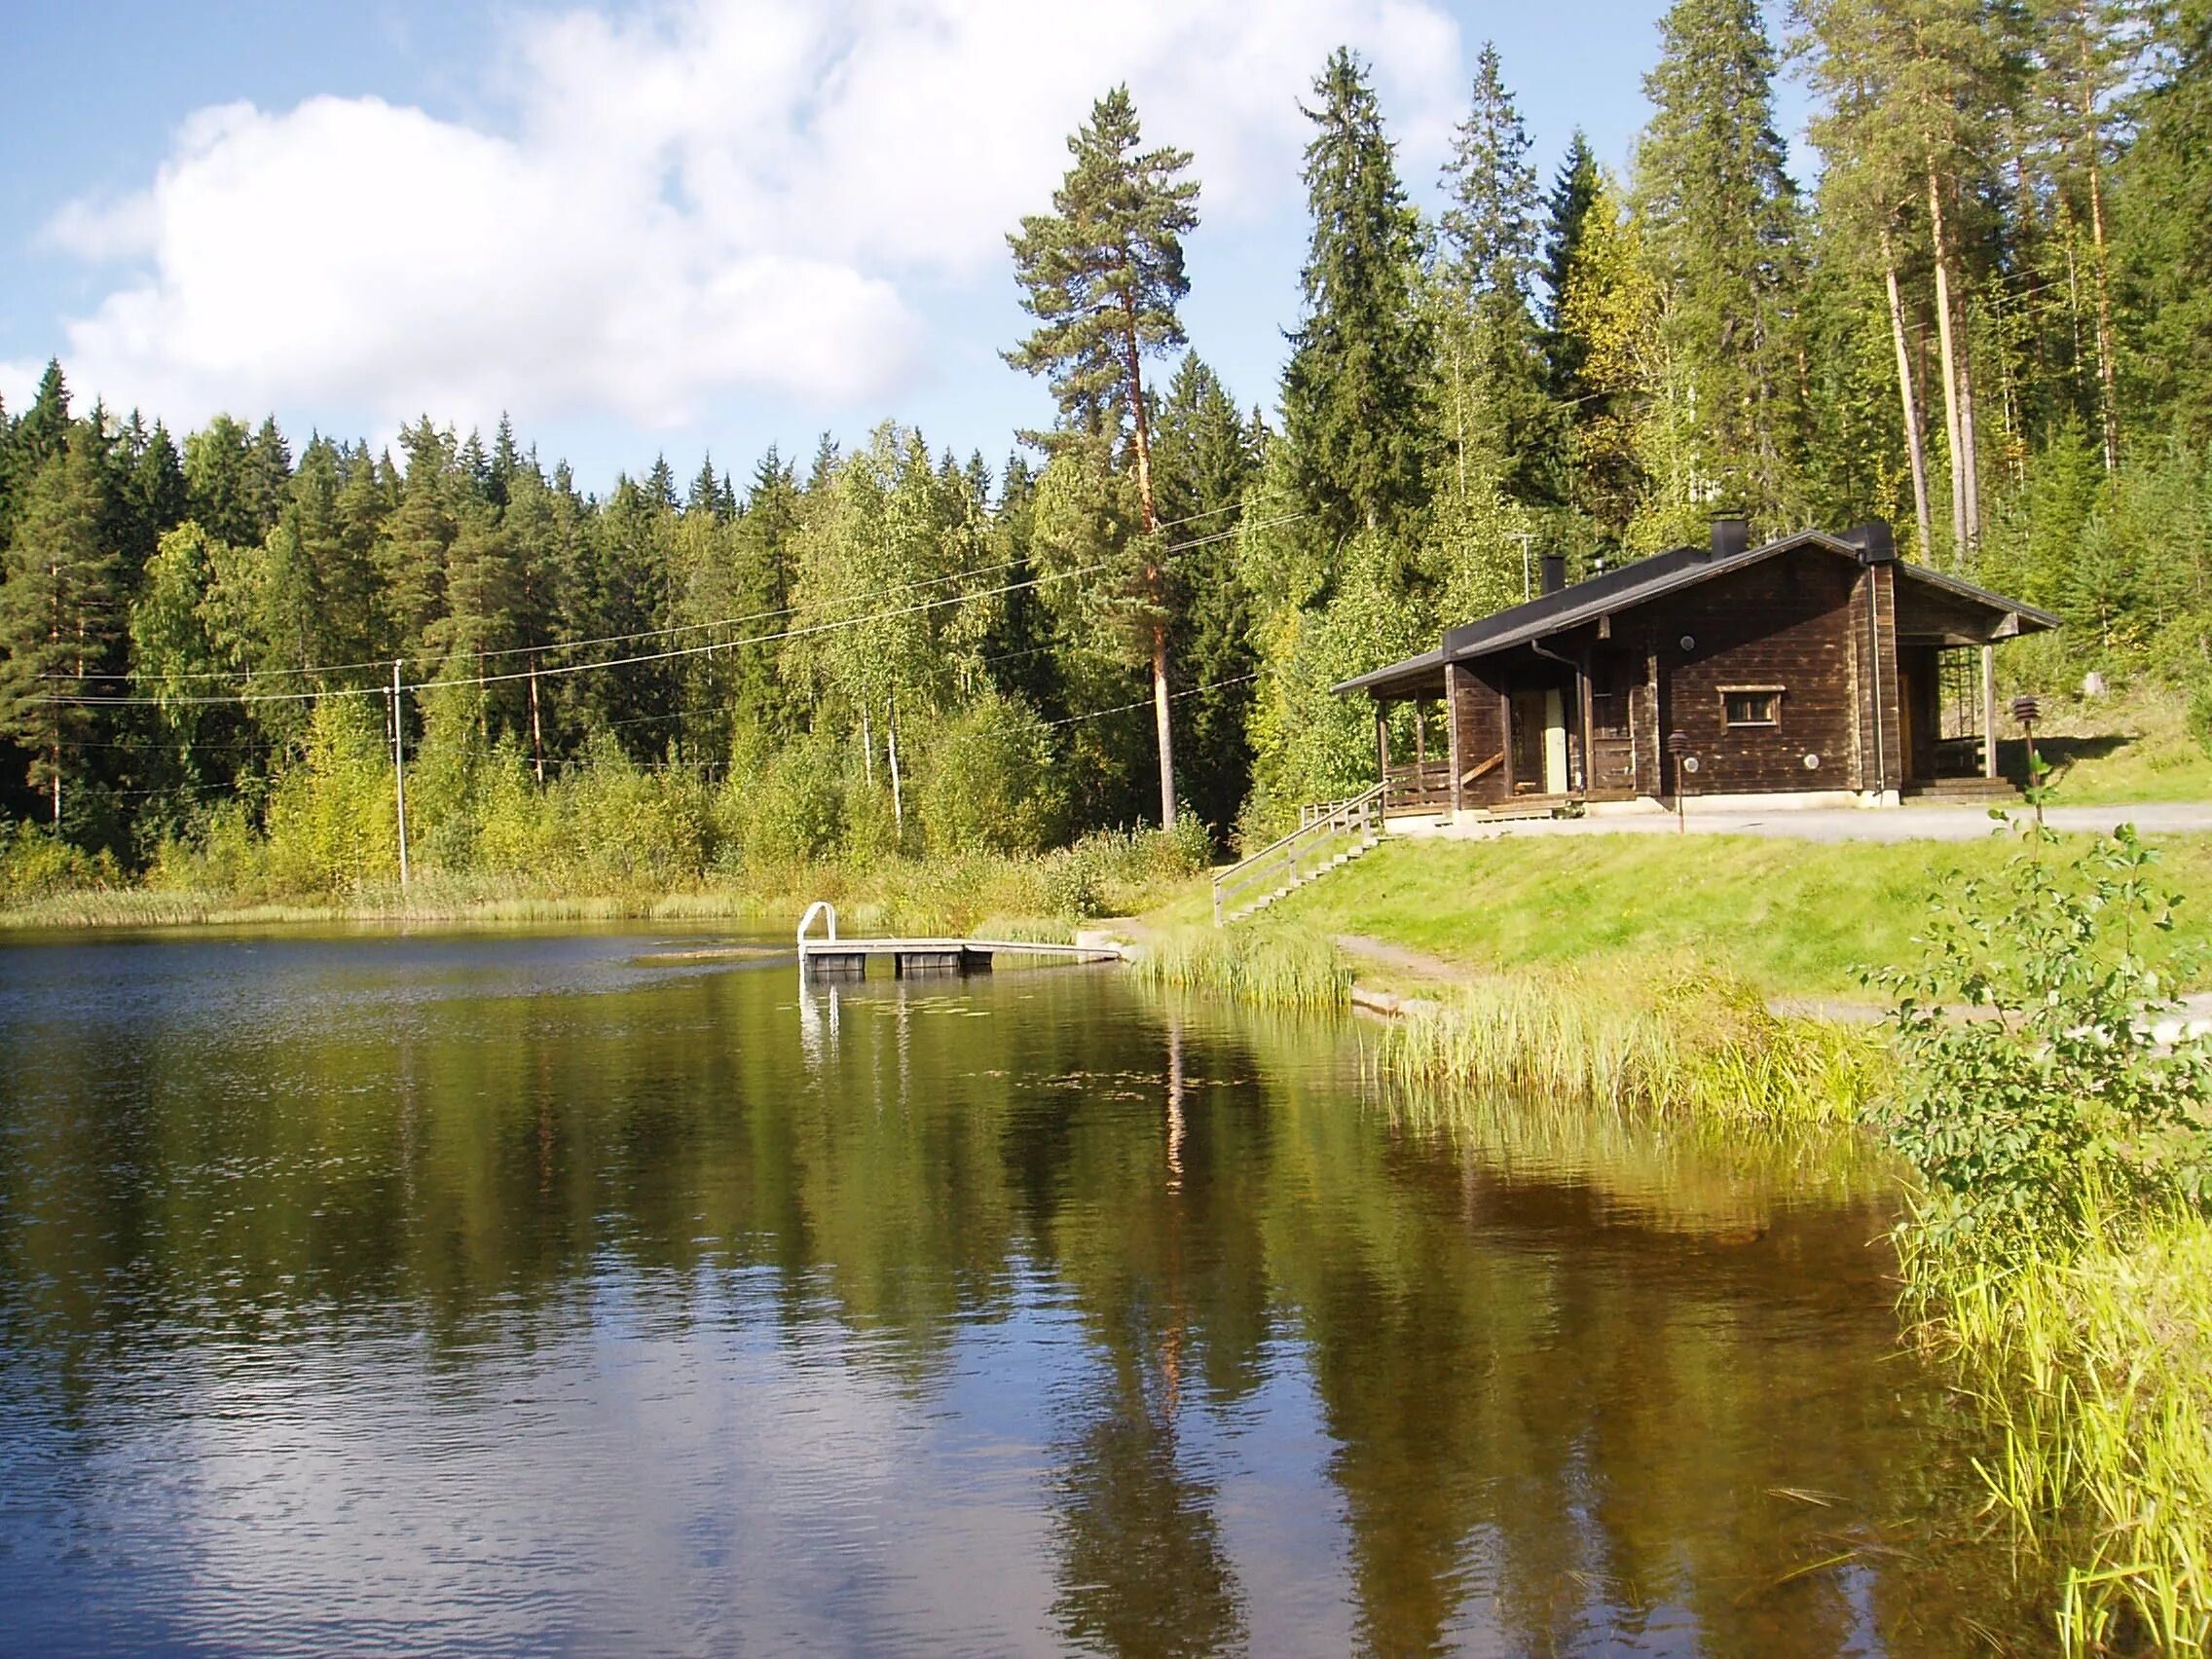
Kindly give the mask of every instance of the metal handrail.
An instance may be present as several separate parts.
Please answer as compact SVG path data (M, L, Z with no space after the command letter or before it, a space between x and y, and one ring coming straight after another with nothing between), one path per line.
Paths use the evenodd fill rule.
M808 935L818 915L827 914L827 930L825 942L834 942L837 939L837 914L834 904L827 901L817 901L812 903L802 916L796 930L796 942L803 957L808 940Z
M1265 878L1279 875L1284 886L1297 886L1301 861L1313 847L1356 831L1364 840L1375 837L1383 789L1379 784L1357 795L1314 809L1312 817L1302 813L1302 826L1216 875L1213 881L1213 906L1215 926L1222 926L1228 903Z

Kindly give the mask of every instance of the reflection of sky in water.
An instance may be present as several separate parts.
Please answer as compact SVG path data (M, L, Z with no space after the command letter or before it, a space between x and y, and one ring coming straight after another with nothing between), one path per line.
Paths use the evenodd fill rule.
M47 1647L77 1640L314 1652L466 1645L477 1651L791 1650L844 1652L1032 1650L1054 1644L1052 1517L1036 1500L1052 1474L1048 1455L1096 1381L1097 1355L1048 1281L1024 1274L1012 1314L964 1326L924 1391L897 1384L865 1363L866 1340L821 1316L794 1331L748 1314L766 1274L708 1272L686 1285L674 1308L642 1307L624 1282L602 1283L573 1332L519 1352L490 1341L460 1369L402 1335L186 1351L35 1449L16 1437L12 1489L55 1483L52 1506L5 1501L9 1646ZM1185 1462L1221 1491L1224 1530L1261 1652L1343 1652L1350 1617L1333 1571L1342 1525L1317 1486L1328 1453L1309 1390L1293 1365L1222 1413L1198 1403L1182 1417ZM90 1553L127 1558L89 1607L70 1582Z
M1916 1505L1972 1477L1925 1425L1940 1397L1896 1357L1863 1167L1724 1149L1586 1114L1493 1114L1440 1137L1363 1102L1344 1033L1140 997L1111 972L1058 969L800 990L792 965L692 958L717 933L117 940L0 951L0 1649L982 1652L1209 1648L1283 1654L1443 1645L1468 1652L1951 1653L1950 1562L1924 1549ZM1786 1574L1840 1547L1849 1561L1792 1583ZM1775 1495L1781 1486L1825 1487L1821 1507Z

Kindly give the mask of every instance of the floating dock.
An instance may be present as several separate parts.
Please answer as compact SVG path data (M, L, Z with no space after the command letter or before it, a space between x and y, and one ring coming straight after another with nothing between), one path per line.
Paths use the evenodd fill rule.
M1075 962L1121 961L1124 954L1118 948L1106 945L947 938L839 938L834 905L818 901L809 907L797 928L796 940L802 975L850 978L864 977L870 958L890 958L897 978L917 975L961 975L989 972L997 956L1026 956ZM819 918L826 924L821 935L812 931Z

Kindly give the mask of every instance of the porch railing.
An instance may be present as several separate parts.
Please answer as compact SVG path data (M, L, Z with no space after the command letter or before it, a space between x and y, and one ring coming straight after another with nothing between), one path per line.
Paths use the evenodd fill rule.
M1392 764L1385 773L1382 786L1385 811L1394 811L1451 807L1453 803L1452 772L1448 758Z

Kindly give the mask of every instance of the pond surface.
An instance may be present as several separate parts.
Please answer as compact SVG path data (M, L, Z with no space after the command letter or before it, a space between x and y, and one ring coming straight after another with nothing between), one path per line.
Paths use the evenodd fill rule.
M77 940L0 947L0 1646L19 1652L1024 1652L1949 1654L2040 1647L2034 1571L2013 1586L2001 1545L1953 1542L1974 1506L1972 1449L1935 1382L1898 1348L1884 1249L1885 1183L1863 1150L1705 1146L1572 1111L1461 1108L1443 1123L1362 1092L1356 1028L1148 998L1108 968L801 990L793 967L716 956L706 936L605 932Z

